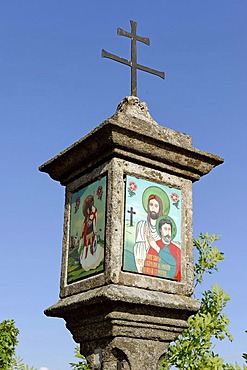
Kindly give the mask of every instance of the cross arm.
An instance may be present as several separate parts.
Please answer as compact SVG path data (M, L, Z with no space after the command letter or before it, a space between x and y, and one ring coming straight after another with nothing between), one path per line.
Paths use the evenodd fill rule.
M131 66L131 61L128 61L127 59L120 57L117 56L106 51L107 50L102 49L102 58L108 58L116 61L126 65Z
M133 34L126 31L120 28L117 28L117 33L118 35L127 37L132 39L133 38ZM150 39L146 37L142 37L137 35L135 35L136 40L137 40L147 45L150 45Z
M155 70L148 67L142 66L144 65L137 64L136 67L137 69L153 74L158 76L162 78L163 79L165 79L165 73L160 71Z
M116 61L129 66L131 67L131 61L129 61L126 59L115 55L110 53L103 49L102 50L102 57L104 58L108 58ZM162 78L163 80L165 77L165 73L150 68L139 64L137 64L136 67L137 69L153 74L158 76Z
M148 73L153 74L164 79L165 77L165 73L160 71L155 70L151 68L141 65L137 63L137 40L145 44L150 45L150 41L149 38L145 37L138 36L136 32L137 24L135 21L130 21L131 25L131 32L128 32L119 27L117 30L118 35L127 37L131 39L131 60L126 59L110 53L103 49L102 50L102 58L108 58L126 65L131 67L131 96L137 96L137 71L138 69Z

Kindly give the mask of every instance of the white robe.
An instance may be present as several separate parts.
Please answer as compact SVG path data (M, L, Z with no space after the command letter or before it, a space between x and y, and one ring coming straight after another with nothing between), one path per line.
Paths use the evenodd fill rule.
M147 226L149 228L151 236L152 236L155 241L160 239L160 237L158 233L157 234L156 226L152 226L148 221L143 220L138 222L136 229L136 237L134 247L134 252L135 262L137 269L139 273L142 273L142 271L146 257L147 254L150 247L150 245L147 245L145 235Z
M98 244L97 243L97 238L96 238L94 243L95 243L94 253L92 254L91 255L90 246L86 247L83 247L82 251L80 255L80 263L83 269L86 271L92 270L97 268L100 264L104 257L104 249ZM86 253L86 249L87 251L87 256L85 259Z

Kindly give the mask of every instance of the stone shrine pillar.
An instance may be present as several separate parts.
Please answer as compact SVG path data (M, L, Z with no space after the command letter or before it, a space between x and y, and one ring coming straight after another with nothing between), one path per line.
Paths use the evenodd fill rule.
M191 137L158 125L149 114L146 104L134 96L125 98L118 106L116 113L74 144L40 167L40 171L48 173L50 177L66 187L63 246L60 291L60 300L44 312L48 316L63 318L75 341L80 344L81 353L85 355L92 370L159 370L161 361L169 344L188 326L187 318L199 310L199 302L191 297L193 290L192 196L192 183L223 162L222 158L193 148Z

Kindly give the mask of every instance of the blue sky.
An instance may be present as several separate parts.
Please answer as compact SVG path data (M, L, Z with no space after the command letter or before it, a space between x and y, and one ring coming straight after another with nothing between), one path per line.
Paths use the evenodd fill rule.
M241 361L241 353L247 350L247 318L246 271L247 251L245 235L247 202L246 197L247 173L246 169L247 109L247 4L245 0L188 0L126 1L36 0L13 0L0 2L0 117L1 219L0 320L14 318L20 330L18 353L28 364L55 370L68 370L73 357L74 344L63 320L44 317L43 310L58 301L63 217L64 189L46 175L38 172L38 166L77 140L114 113L119 102L130 93L130 68L101 57L101 48L128 59L130 52L129 39L116 35L117 26L129 31L131 19L137 21L139 35L150 37L151 45L138 44L138 62L149 67L166 72L166 81L143 72L138 72L138 97L147 103L152 116L159 124L191 135L195 147L224 157L226 162L193 185L194 197L194 236L206 231L223 235L218 245L227 258L221 264L219 273L209 278L205 287L217 282L232 296L226 311L231 321L230 328L235 338L233 343L223 342L215 348L228 362Z

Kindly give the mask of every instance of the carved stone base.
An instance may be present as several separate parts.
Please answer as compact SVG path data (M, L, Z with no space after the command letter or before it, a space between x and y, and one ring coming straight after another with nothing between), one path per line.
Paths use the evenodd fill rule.
M188 325L187 320L190 315L198 311L200 302L188 297L145 290L139 288L113 285L109 285L63 299L45 311L46 315L65 318L67 328L72 334L75 341L80 344L81 352L86 356L91 370L138 370L142 369L159 370L161 361L168 346Z
M92 343L83 343L81 346L81 351L87 358L88 364L91 370L139 370L141 369L156 370L160 369L162 359L169 343L165 343L153 340L149 340L123 337L116 337L108 342L104 341L96 343L99 346L95 349L96 342Z

